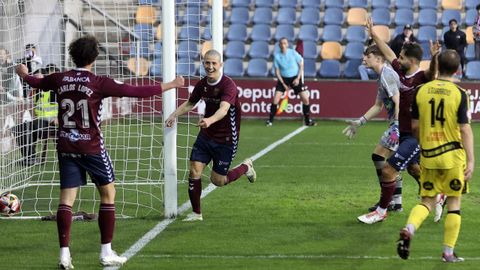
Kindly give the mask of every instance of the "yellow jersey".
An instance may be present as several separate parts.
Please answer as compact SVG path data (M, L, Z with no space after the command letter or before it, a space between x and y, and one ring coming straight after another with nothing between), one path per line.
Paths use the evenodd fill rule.
M458 166L464 166L466 162L466 154L463 147L460 131L460 124L466 124L470 123L469 101L467 93L453 82L442 80L435 80L422 85L417 91L414 102L412 104L412 118L419 120L419 143L421 147L421 155L420 162L423 167L430 169L449 169Z

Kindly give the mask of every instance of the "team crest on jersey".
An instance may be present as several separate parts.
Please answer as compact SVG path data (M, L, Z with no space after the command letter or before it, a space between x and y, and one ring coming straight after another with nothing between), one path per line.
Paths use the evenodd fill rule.
M434 186L432 182L427 182L429 181L423 183L423 188L426 190L432 190Z
M220 89L218 88L214 88L214 94L215 96L219 95L220 91Z
M450 181L450 188L455 191L457 191L461 190L462 186L462 184L460 180L458 179L454 179Z

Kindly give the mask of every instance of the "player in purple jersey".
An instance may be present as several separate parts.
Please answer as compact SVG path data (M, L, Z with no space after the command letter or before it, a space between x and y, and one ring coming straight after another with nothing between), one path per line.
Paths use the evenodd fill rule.
M410 109L416 88L420 85L432 79L435 73L436 58L432 56L432 59L429 70L424 71L419 69L419 64L422 59L423 52L421 46L416 43L405 43L398 58L388 45L372 30L373 23L370 17L367 21L367 30L387 60L400 77L400 97L399 120L400 141L398 149L384 163L382 170L381 195L378 203L369 209L369 213L361 216L357 219L367 224L371 224L382 221L387 217L386 210L394 197L394 203L399 205L395 209L402 209L402 200L401 196L402 190L402 182L400 172L407 169L408 173L418 181L420 174L420 168L418 163L419 155L419 145L411 130L411 120ZM439 53L440 47L439 42L433 43L431 41L430 47L431 55L433 56Z
M210 179L215 186L223 186L232 182L245 175L252 184L256 179L256 175L251 159L246 159L243 163L231 170L229 168L237 150L240 128L241 110L238 95L238 89L232 79L222 73L221 69L223 65L220 54L214 50L210 50L205 54L203 63L206 74L196 85L188 100L178 107L166 120L166 127L172 127L177 117L191 110L202 99L206 105L204 118L198 122L200 130L191 152L190 161L189 186L188 191L193 212L184 221L199 221L203 220L200 203L202 189L201 178L202 173L207 164L213 160L213 164Z
M63 269L73 269L69 248L70 232L72 220L72 209L79 187L86 184L86 172L90 175L100 194L100 206L98 221L101 237L101 244L100 263L104 266L120 265L126 262L127 258L118 256L111 248L115 223L115 209L114 202L115 198L114 175L111 160L105 148L103 136L100 130L101 120L102 99L110 96L121 97L148 97L159 94L168 89L183 86L184 80L181 76L171 82L153 86L133 86L119 82L107 77L94 75L91 71L93 65L99 53L98 42L94 36L84 36L72 42L69 47L69 53L76 67L69 71L49 75L41 79L28 75L28 68L24 65L17 66L17 74L31 86L40 89L51 89L56 92L59 107L58 116L59 127L57 148L60 174L60 196L57 214L57 224L60 247L60 258L59 267Z

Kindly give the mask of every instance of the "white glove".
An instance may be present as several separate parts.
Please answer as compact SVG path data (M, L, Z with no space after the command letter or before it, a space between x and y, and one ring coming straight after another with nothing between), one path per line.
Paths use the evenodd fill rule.
M363 116L356 120L348 120L346 121L349 125L341 132L349 139L353 139L356 134L358 127L362 126L367 122L366 118Z

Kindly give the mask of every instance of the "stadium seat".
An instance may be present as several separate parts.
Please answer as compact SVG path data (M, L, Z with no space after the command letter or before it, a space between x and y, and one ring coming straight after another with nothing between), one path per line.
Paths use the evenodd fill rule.
M430 40L434 41L437 40L437 36L436 29L434 26L422 26L418 29L417 38L419 41L420 42L429 42Z
M162 40L162 24L158 24L155 28L154 30L155 32L155 39L158 40Z
M243 65L243 61L240 59L227 59L224 64L224 72L227 76L234 77L241 77L245 75L246 75L245 72Z
M141 5L137 7L136 16L136 23L139 24L154 24L156 21L156 11L155 7L149 6L141 6Z
M195 76L196 74L196 69L194 61L191 60L187 58L180 58L177 60L176 67L176 71L177 75L188 76Z
M316 63L315 59L304 59L304 76L309 78L313 78L316 77L317 72Z
M422 60L419 65L420 70L428 70L430 66L430 62L432 61L428 60Z
M184 15L180 17L179 22L179 23L183 24L187 24L191 26L198 26L202 20L202 14L201 9L197 6L190 6L185 9L184 14Z
M247 29L246 25L242 24L233 24L231 25L230 26L227 35L227 40L232 41L241 41L245 42L247 38Z
M138 35L139 36L141 40L148 41L152 41L154 38L154 30L152 26L153 25L146 24L136 24L134 27L134 33Z
M150 67L150 75L157 76L162 76L162 58L160 57L155 57Z
M252 40L253 41L265 41L269 42L271 39L271 28L269 25L259 24L253 26L250 37Z
M444 34L448 31L450 30L449 26L444 26L442 30L441 35L439 38L442 43L444 42Z
M212 38L211 28L210 25L207 25L204 29L202 36L202 39L207 40L211 40Z
M206 52L213 48L213 46L212 41L204 41L201 46L201 57L203 58Z
M414 14L412 9L411 8L407 9L408 8L404 8L400 9L397 9L394 16L394 23L397 25L401 25L412 24L412 23L414 20Z
M367 16L367 12L366 9L360 8L351 8L348 10L347 17L347 21L348 25L365 25Z
M392 37L394 38L395 37L403 32L404 28L404 26L402 25L398 26L397 25L394 29Z
M324 17L324 24L327 25L334 24L338 25L342 25L344 21L344 19L343 10L339 8L328 8L325 10Z
M368 1L366 0L349 0L348 3L348 7L351 8L360 8L367 9L368 7Z
M450 9L455 10L461 10L463 5L463 0L442 0L441 5L444 10Z
M473 44L469 44L468 46L467 44L465 55L467 61L470 61L475 60L475 45Z
M344 0L326 0L325 3L325 8L338 8L343 9L345 5L344 2Z
M321 0L301 0L301 3L302 9L307 9L311 8L320 9L321 4Z
M474 43L473 28L472 26L468 26L465 31L467 43L469 44L473 44Z
M418 22L419 26L436 26L437 24L437 10L431 9L421 9L418 14Z
M231 0L231 6L232 8L237 7L245 7L249 8L251 6L252 2L252 0Z
M246 54L245 49L245 43L241 41L231 41L227 43L225 50L225 56L228 58L237 58L242 59L244 58Z
M138 3L140 5L149 5L156 4L160 1L158 0L139 0Z
M297 4L297 0L279 0L278 6L280 7L278 8L288 7L292 8L296 8L298 3Z
M480 4L480 0L465 0L465 7L467 10L471 9L475 9L478 4Z
M162 43L160 42L155 42L154 46L154 50L153 55L157 57L157 56L161 56L162 54Z
M374 25L385 25L389 26L391 21L390 14L389 10L386 8L375 8L371 13L372 20Z
M270 57L269 46L268 42L264 41L255 41L251 43L248 55L251 58L262 58L267 59Z
M298 39L306 41L318 41L319 39L318 27L315 25L302 25L299 30Z
M149 41L145 41L141 40L140 42L139 40L139 48L137 51L137 42L133 41L130 44L130 56L136 56L138 53L138 56L146 58L149 58L150 54L150 50Z
M317 9L312 8L308 8L306 9L302 9L302 11L299 20L300 23L303 24L319 25L320 23L320 11Z
M367 40L367 36L365 31L365 27L363 26L349 26L347 29L346 33L345 38L347 41L348 42L364 42Z
M465 77L471 80L480 80L480 61L469 61L466 66L466 71Z
M270 9L272 8L274 4L274 0L256 0L255 2L255 6L257 7L266 8L270 8Z
M382 25L374 25L373 27L373 31L375 31L380 38L382 40L387 43L389 42L391 37L390 36L390 30L388 26ZM403 29L403 26L402 27Z
M305 41L303 45L304 47L304 53L303 55L304 59L317 59L318 55L317 45L316 42L309 41Z
M319 71L319 76L323 78L339 78L340 76L340 62L337 60L325 60L321 62L321 63Z
M430 60L431 58L430 47L430 43L428 42L420 42L421 48L422 46L423 53L422 60Z
M343 76L346 78L357 79L361 78L359 73L358 68L362 63L363 60L361 59L349 59L351 60L347 60L345 64L345 68L343 72Z
M145 76L148 74L150 66L150 62L146 59L141 57L137 59L138 58L131 57L127 62L127 67L130 71L138 76Z
M342 30L341 26L337 25L328 25L324 26L322 38L323 41L332 41L341 42L342 40Z
M276 27L276 31L274 37L275 41L277 41L284 37L290 42L291 42L295 39L294 26L290 24L281 24Z
M265 59L259 58L254 58L249 61L247 69L247 75L251 77L267 77L268 75L268 67L267 62Z
M177 53L179 58L188 58L193 60L198 58L199 55L198 50L198 46L196 42L191 40L186 40L188 41L180 41L178 45Z
M327 60L337 60L341 59L342 55L342 47L340 43L331 41L327 41L329 42L324 42L322 45L320 54L322 59Z
M237 8L232 8L231 15L229 21L232 24L247 24L249 21L249 12L248 8L242 7L235 7Z
M347 59L363 59L364 45L363 43L359 42L350 42L345 46L344 57Z
M262 8L256 8L253 16L252 20L254 24L264 24L271 25L273 18L273 13L271 8L266 8L260 7Z
M441 20L442 25L444 26L448 26L451 19L455 19L459 25L460 23L461 25L461 15L459 10L454 10L448 9L450 10L443 10Z
M418 3L420 11L422 9L435 9L435 11L438 7L438 0L419 0L419 3Z
M278 10L278 14L275 20L278 24L294 24L296 21L296 13L295 9L291 8L281 8Z
M179 39L187 40L185 39L199 40L200 36L199 29L198 27L192 27L187 24L184 24L181 28L179 36Z
M379 8L383 8L390 9L391 5L391 1L389 0L372 0L371 7L374 9Z
M395 8L398 9L409 9L413 10L414 6L414 0L395 0Z
M470 9L466 11L465 18L465 24L466 26L470 26L474 24L475 22L476 17L477 13L476 9ZM460 22L459 23L460 25Z

